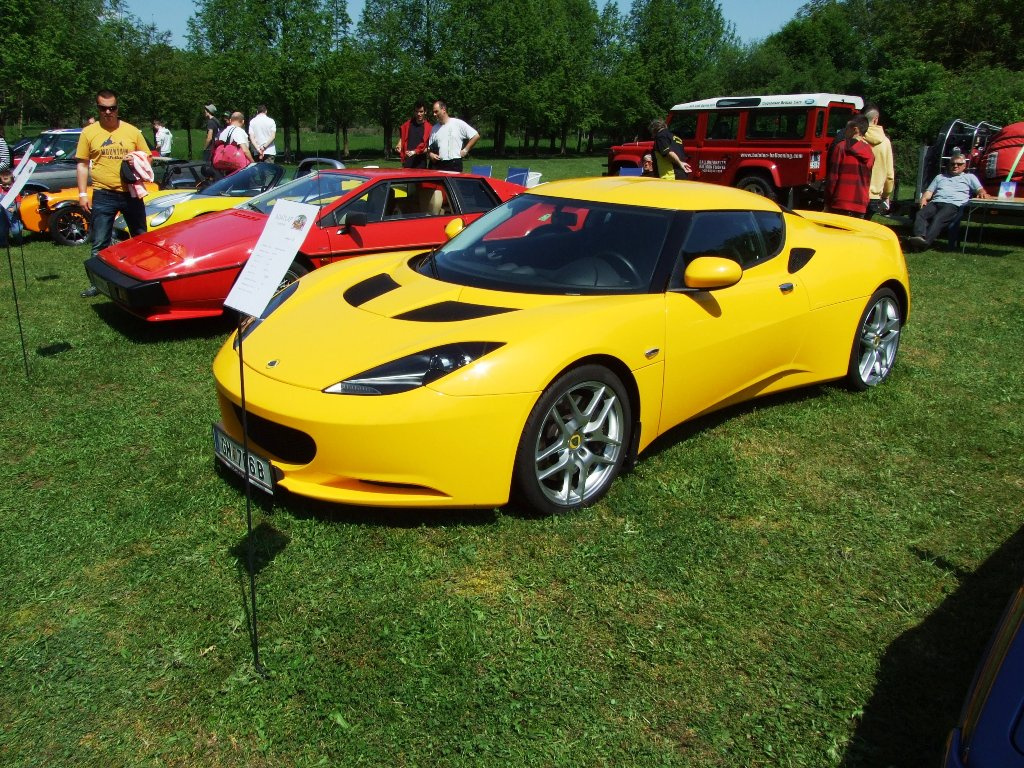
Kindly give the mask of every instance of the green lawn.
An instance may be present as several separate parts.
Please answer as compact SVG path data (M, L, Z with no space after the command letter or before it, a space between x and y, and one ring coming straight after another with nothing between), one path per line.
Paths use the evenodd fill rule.
M909 255L914 304L895 374L885 386L862 395L824 385L716 414L663 438L599 505L563 517L538 518L513 511L429 512L335 508L284 497L254 509L259 536L257 587L263 677L252 668L245 562L245 499L240 487L213 466L210 424L217 416L209 365L230 323L143 326L102 300L82 300L86 251L37 242L11 252L31 375L25 375L8 269L0 271L2 391L0 485L0 763L4 766L845 766L936 766L975 664L1010 591L1024 577L1022 361L1024 357L1024 253L1018 233L993 232L984 248L966 255L937 252ZM600 173L600 159L527 163L549 177Z

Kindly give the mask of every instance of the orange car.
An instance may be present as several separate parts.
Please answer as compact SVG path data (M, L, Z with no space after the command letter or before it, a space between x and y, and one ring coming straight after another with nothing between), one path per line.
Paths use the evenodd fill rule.
M89 240L89 220L79 204L77 187L71 187L57 191L25 195L18 208L24 230L40 233L49 233L55 242L64 245L81 245ZM194 188L203 181L202 170L203 163L178 161L169 163L161 170L157 169L159 183L147 182L146 186L150 193L163 189L178 188ZM90 185L89 192L91 201L92 189Z

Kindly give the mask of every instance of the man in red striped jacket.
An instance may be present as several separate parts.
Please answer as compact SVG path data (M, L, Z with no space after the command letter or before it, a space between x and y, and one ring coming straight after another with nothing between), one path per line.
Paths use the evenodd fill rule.
M875 156L865 138L869 121L862 115L856 115L847 124L843 138L837 140L830 149L826 183L826 195L827 209L831 212L859 218L864 218L869 203L871 174Z

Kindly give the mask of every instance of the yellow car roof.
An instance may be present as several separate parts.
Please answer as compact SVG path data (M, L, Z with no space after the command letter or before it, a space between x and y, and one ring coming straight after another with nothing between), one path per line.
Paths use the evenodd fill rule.
M573 179L549 182L528 191L541 196L666 209L691 210L750 210L779 211L778 205L764 197L730 187L697 182L668 180L646 177L612 177Z

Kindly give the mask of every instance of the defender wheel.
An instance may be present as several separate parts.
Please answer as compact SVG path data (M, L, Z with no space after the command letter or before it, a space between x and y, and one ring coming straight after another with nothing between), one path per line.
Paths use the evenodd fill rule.
M743 178L736 183L737 188L765 197L771 200L777 200L777 192L771 183L759 176L752 175Z
M529 506L545 514L555 514L595 503L605 494L620 471L629 450L631 426L631 406L623 384L613 372L599 365L585 365L567 372L554 381L540 397L526 422L516 455L512 487L518 497Z

